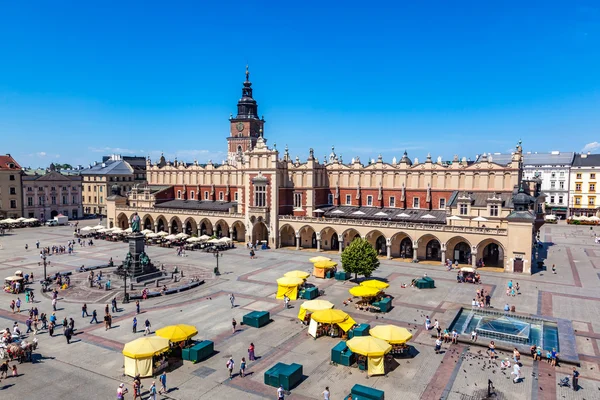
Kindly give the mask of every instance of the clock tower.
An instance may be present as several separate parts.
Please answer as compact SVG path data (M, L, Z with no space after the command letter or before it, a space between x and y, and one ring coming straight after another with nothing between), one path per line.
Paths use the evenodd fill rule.
M243 85L242 92L242 96L237 105L237 117L230 116L230 135L227 139L228 143L228 160L231 165L236 165L238 154L248 151L253 149L259 137L263 135L264 118L258 118L257 102L252 95L252 85L249 79L249 73L248 66L246 66L246 79Z

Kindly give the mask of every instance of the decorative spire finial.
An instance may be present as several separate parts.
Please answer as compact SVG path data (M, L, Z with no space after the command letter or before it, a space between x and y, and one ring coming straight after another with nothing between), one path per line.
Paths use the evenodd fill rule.
M249 81L249 74L250 76L249 70L249 66L247 63L246 67L246 71L245 73L246 77L246 81Z

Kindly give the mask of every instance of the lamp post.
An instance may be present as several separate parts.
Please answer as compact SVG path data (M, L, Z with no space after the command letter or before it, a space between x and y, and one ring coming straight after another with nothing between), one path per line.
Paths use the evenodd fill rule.
M48 266L52 263L49 261L47 261L47 257L45 253L43 253L42 260L43 260L42 263L38 263L38 265L41 265L43 262L44 272L44 281L48 280L47 279L47 266Z
M214 270L215 275L220 275L219 266L219 258L223 256L223 254L218 250L215 251L214 256L216 259L216 266Z

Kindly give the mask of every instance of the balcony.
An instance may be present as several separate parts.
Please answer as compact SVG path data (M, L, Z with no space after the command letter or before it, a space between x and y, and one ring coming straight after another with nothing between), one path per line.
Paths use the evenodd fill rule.
M199 216L206 217L206 216L225 217L240 218L244 219L244 214L238 213L234 213L214 211L195 210L187 209L163 208L141 207L124 206L115 208L118 211L122 211L137 212L142 216L147 213L158 214L171 214Z
M278 218L281 221L296 221L315 224L330 225L364 226L378 228L406 229L443 232L466 233L486 234L506 236L508 231L505 229L481 227L452 226L435 224L413 223L369 220L351 219L331 218L323 219L314 217L310 217L283 215L279 215Z

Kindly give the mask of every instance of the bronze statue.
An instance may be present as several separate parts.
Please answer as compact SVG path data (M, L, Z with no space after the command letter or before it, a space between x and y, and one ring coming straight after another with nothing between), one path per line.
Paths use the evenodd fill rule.
M132 218L131 225L132 233L140 232L140 218L136 211L133 216Z

